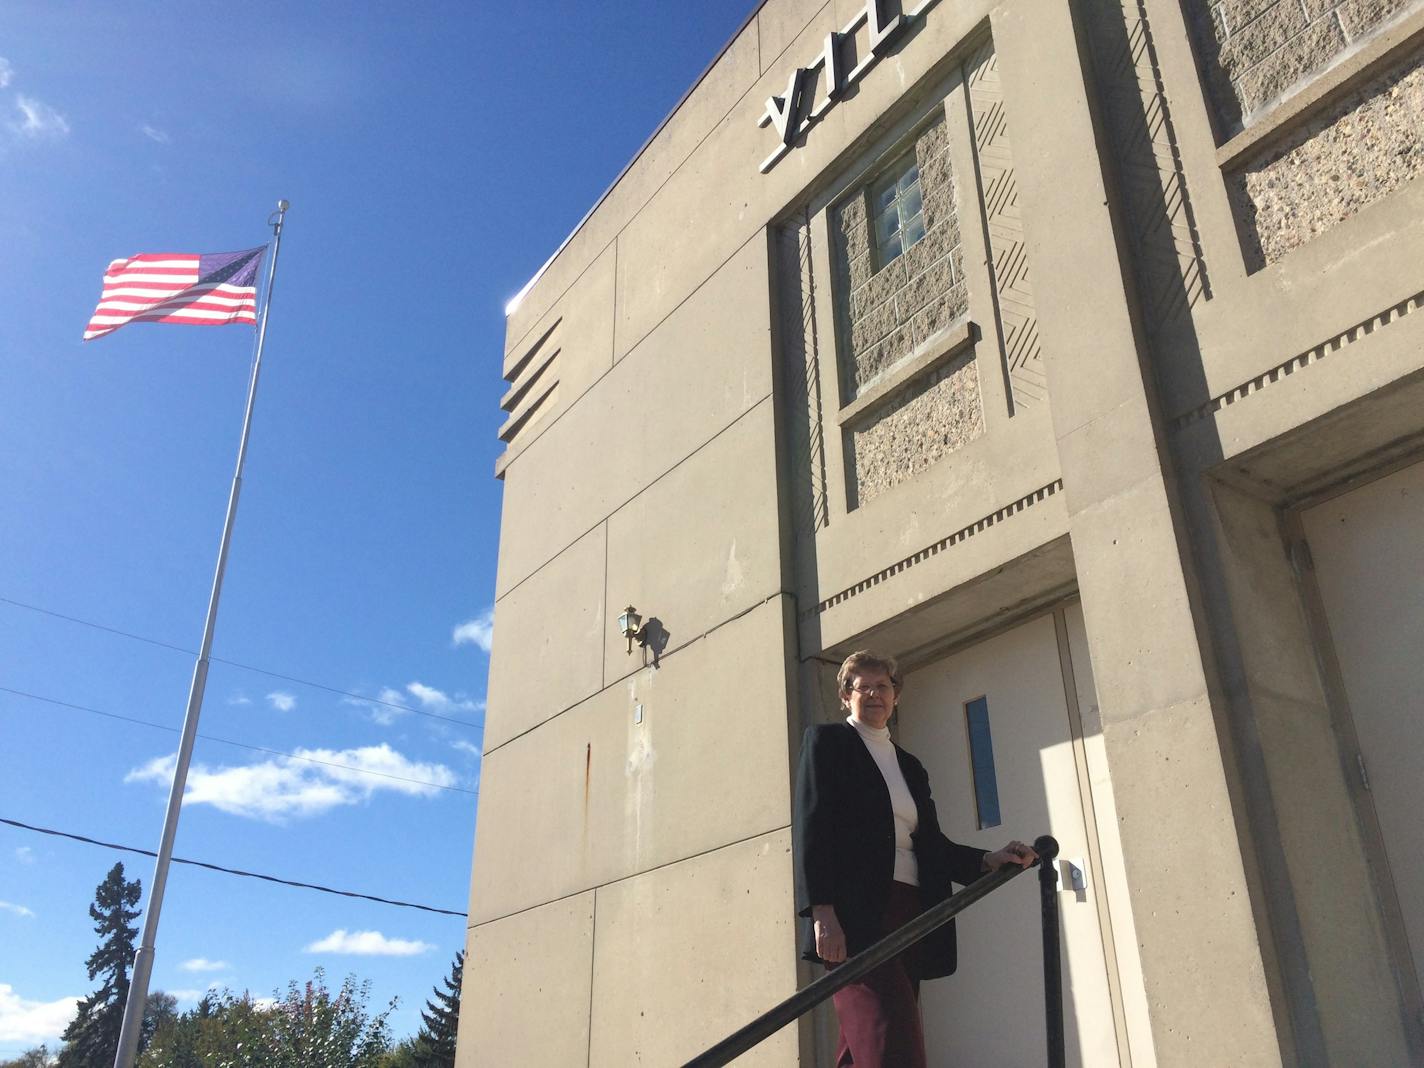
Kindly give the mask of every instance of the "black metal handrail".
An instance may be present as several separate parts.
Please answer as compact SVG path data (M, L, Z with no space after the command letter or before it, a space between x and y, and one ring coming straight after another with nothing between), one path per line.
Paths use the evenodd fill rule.
M994 892L1026 870L1015 865L1008 865L986 875L964 889L944 900L813 982L690 1061L683 1068L719 1068L741 1055L880 965L908 949L974 903ZM1041 912L1044 951L1045 1009L1048 1039L1047 1060L1048 1068L1062 1068L1064 1059L1057 892L1054 863L1060 850L1057 841L1047 834L1035 840L1034 849L1039 855Z

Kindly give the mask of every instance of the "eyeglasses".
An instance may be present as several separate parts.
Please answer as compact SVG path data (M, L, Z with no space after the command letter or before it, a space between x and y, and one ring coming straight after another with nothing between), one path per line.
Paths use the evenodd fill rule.
M863 696L877 696L884 697L888 696L893 692L894 688L891 683L879 683L873 686L865 686L858 683L853 683L849 689Z

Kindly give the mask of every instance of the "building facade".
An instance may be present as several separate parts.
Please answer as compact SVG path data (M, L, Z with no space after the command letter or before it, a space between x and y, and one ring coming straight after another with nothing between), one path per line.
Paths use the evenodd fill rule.
M927 764L948 835L984 847L1048 832L1059 838L1070 1063L1078 1065L1401 1065L1424 1062L1424 656L1424 1L1400 0L765 0L507 314L503 525L458 1064L681 1064L813 978L797 955L790 848L792 774L803 728L839 716L833 672L848 650L869 646L898 655L907 674L897 738ZM923 989L931 1063L1017 1066L1042 1062L1036 890L1020 878L961 919L960 974ZM824 1009L746 1054L747 1064L829 1064L835 1025ZM626 605L644 619L636 642L618 629Z

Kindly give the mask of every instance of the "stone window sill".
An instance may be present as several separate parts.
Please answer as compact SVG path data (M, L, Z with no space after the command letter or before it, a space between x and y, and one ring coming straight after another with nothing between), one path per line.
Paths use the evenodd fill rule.
M1217 149L1217 163L1223 170L1233 171L1297 127L1308 116L1326 107L1382 71L1424 40L1424 10L1419 10L1380 30L1334 66L1318 75L1304 87L1282 99L1260 114L1250 126Z
M884 404L891 396L915 380L928 375L957 357L973 346L979 336L979 330L971 320L963 319L926 341L914 354L870 384L868 388L852 401L841 408L837 418L838 425L844 427Z

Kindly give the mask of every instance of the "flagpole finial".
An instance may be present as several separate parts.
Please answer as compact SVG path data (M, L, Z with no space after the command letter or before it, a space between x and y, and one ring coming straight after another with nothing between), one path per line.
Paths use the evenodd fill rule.
M289 208L289 202L284 199L279 199L277 206L279 212L285 213Z

